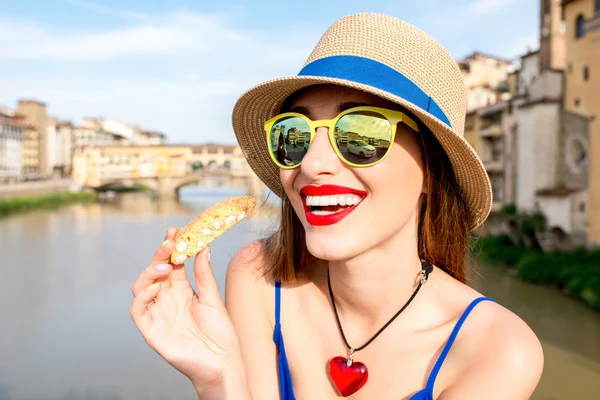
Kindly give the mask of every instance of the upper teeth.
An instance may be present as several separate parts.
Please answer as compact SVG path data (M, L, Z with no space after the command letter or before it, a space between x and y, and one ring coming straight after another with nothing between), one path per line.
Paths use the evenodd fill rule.
M319 196L306 196L306 204L309 206L325 206L340 205L344 206L349 205L349 206L358 204L361 200L360 196L352 194L345 194L341 195Z

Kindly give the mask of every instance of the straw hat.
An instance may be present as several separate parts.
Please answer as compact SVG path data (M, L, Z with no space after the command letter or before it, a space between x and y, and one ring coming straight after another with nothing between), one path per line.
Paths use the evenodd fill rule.
M285 99L298 90L316 84L335 84L364 91L401 105L416 115L433 133L447 153L460 186L473 216L471 228L476 228L486 219L491 209L492 193L489 178L483 165L477 154L464 138L465 107L466 101L464 82L457 63L442 45L421 30L408 23L390 16L372 13L362 13L344 17L334 23L323 35L298 75L271 80L258 85L241 95L234 108L232 117L233 127L241 148L250 166L258 176L276 195L283 197L284 191L279 176L279 169L272 161L268 153L264 122L279 113Z

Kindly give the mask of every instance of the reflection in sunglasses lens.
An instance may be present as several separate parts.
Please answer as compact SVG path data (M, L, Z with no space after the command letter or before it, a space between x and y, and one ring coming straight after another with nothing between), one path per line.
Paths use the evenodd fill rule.
M310 138L310 128L306 120L298 117L285 117L274 124L270 133L270 149L277 163L282 167L291 167L300 164L304 156L307 152Z
M377 112L364 111L348 114L342 117L337 123L335 128L334 137L339 151L348 163L359 165L364 165L371 164L381 159L387 152L391 144L391 125L387 118Z

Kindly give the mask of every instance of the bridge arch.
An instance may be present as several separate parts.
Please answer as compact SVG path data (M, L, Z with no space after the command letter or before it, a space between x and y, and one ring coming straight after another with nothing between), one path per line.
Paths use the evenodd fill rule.
M217 161L213 159L208 162L207 167L209 171L214 171L220 168Z
M102 181L101 185L90 187L90 188L96 191L108 191L112 189L116 189L133 186L133 185L138 184L142 185L155 192L158 188L157 179L112 179L110 180Z

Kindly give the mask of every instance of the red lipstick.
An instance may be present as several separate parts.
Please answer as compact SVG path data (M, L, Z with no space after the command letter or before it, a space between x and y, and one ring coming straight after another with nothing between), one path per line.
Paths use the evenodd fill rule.
M347 187L335 185L324 185L320 186L308 185L301 188L300 193L304 208L306 217L308 223L314 226L323 226L332 225L340 221L352 212L364 199L368 193L363 190L359 190ZM306 196L344 195L345 194L353 194L361 197L361 200L355 205L349 206L343 210L326 215L320 215L314 214L311 210L311 206L306 205Z

